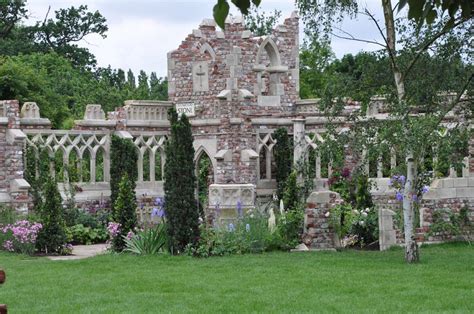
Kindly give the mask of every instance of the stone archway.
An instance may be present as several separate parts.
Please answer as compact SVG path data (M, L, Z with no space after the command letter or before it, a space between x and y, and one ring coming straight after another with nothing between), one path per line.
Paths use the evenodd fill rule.
M214 183L214 165L210 156L206 150L201 146L197 151L195 156L195 171L197 184L196 185L197 205L199 213L201 217L205 217L205 211L207 211L209 186Z

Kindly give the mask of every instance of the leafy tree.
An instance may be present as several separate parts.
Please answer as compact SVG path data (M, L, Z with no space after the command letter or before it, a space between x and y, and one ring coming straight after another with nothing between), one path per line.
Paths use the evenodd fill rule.
M135 191L135 180L128 176L127 172L124 172L119 184L118 194L114 204L114 221L120 224L120 234L113 239L113 246L114 250L120 252L125 248L125 243L124 238L130 231L134 231L137 223L136 211L137 207Z
M466 102L460 101L463 93L468 90L472 80L472 71L463 71L464 75L457 75L451 66L446 67L442 66L427 67L426 63L433 59L442 64L447 64L449 59L459 59L468 58L472 53L466 53L469 24L458 24L457 30L445 29L446 18L440 18L437 23L421 28L412 22L400 22L396 24L391 1L383 0L382 5L384 16L385 32L379 31L385 42L378 44L383 47L384 59L388 60L385 68L390 73L392 80L385 80L386 84L387 105L392 119L381 121L366 121L356 124L359 130L354 130L354 141L366 140L365 146L370 142L377 144L388 143L398 151L404 153L406 160L406 182L404 182L403 198L404 226L406 249L406 261L417 262L419 255L413 236L414 206L413 195L418 194L415 190L419 173L417 169L427 149L440 140L436 135L446 114L454 108L467 110ZM345 12L339 7L326 3L327 8L316 7L312 1L298 1L303 20L311 20L315 23L307 23L308 31L316 31L320 26L315 24L327 17L316 15L331 9L337 11L336 16ZM439 95L439 91L446 91L452 85L457 94L450 100ZM369 10L364 12L373 21L378 29L383 30ZM331 98L327 98L328 109L333 102ZM428 48L434 53L433 58L427 54ZM326 27L330 27L331 19L326 19ZM397 40L405 45L400 49L397 45ZM350 70L352 76L358 73ZM423 115L414 114L421 111Z
M150 77L150 99L155 100L167 100L168 98L168 86L166 78L157 78L157 76L155 72L151 72Z
M171 108L168 113L171 126L171 133L165 149L167 158L166 160L164 190L165 192L165 210L168 223L168 231L172 253L177 254L184 252L186 246L195 244L199 236L199 228L197 202L195 196L196 180L193 160L194 156L193 139L191 130L191 126L188 119L184 114L179 118L174 108Z
M55 12L55 19L50 18L36 24L38 37L40 42L49 48L62 55L70 59L74 65L83 66L96 65L95 57L85 48L78 47L75 43L80 41L90 34L96 34L104 38L107 36L105 34L108 29L105 18L97 11L89 13L87 5L81 5L77 8L73 6L67 9L60 9Z
M25 7L26 1L24 0L2 0L0 3L0 39L4 39L9 36L9 35L14 29L14 28L19 21L27 17L27 11Z
M281 11L277 10L270 12L267 17L266 12L259 12L258 7L253 6L248 15L244 15L244 19L246 29L250 30L256 36L262 36L266 35L271 34L278 20L281 16Z

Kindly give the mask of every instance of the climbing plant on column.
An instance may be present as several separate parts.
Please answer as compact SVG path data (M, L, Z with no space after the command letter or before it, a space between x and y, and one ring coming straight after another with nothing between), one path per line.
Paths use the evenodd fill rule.
M274 137L276 141L274 148L274 154L276 166L277 195L279 200L283 198L283 194L285 189L285 183L287 179L291 172L292 168L293 151L292 144L289 138L288 133L286 128L279 128L274 132Z
M185 247L196 243L199 236L199 215L197 207L197 202L195 194L196 182L194 167L194 155L193 140L191 128L188 118L183 114L180 118L174 108L171 108L168 113L171 126L171 134L165 148L167 158L166 160L164 190L165 192L165 211L168 224L168 232L170 239L170 248L173 254L178 254L184 251Z

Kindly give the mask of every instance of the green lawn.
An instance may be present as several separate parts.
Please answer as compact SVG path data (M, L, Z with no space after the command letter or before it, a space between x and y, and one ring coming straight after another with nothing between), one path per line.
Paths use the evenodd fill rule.
M275 253L203 259L164 256L142 257L127 255L105 255L83 260L71 261L50 261L43 258L32 258L0 253L0 266L7 271L7 283L0 288L0 303L7 303L11 313L90 313L105 312L109 313L176 312L381 312L474 312L474 247L463 244L449 244L422 248L422 262L417 265L406 265L403 260L403 253L400 249L387 252L367 252L353 251L341 252Z

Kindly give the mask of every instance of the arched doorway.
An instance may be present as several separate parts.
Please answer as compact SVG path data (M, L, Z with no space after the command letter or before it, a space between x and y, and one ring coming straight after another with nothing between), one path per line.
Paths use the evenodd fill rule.
M213 165L211 159L208 154L203 148L197 151L197 156L195 160L195 164L197 184L197 192L196 190L197 198L197 204L199 213L202 218L206 217L205 216L205 211L208 205L208 200L209 186L214 183L214 170Z

